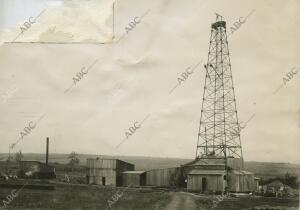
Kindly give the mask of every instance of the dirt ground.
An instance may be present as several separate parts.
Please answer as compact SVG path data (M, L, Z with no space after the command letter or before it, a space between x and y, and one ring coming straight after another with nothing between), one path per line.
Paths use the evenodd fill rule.
M210 209L218 210L227 210L258 209L262 210L263 209L298 210L299 208L299 198L270 198L254 196L250 197L235 198L229 197L219 197L219 200L216 196L202 195L196 195L188 193L180 192L171 193L171 199L164 209L165 210L212 210Z

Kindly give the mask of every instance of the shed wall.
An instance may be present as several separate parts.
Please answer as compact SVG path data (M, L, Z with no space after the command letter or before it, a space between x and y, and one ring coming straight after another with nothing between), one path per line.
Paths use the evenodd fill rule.
M105 186L109 185L112 186L116 186L116 173L114 169L102 169L90 168L87 176L88 182L88 184L92 184L103 185L102 180L104 176L105 179Z
M117 160L116 164L117 174L120 175L121 175L122 172L127 171L134 171L134 165L123 161Z
M87 168L116 168L116 160L114 159L87 159Z
M157 186L178 186L182 176L181 169L179 168L171 168L167 169L159 169L148 171L146 173L146 185Z
M124 173L123 176L123 185L126 186L141 186L145 185L146 179L146 175L145 173L139 174L130 174Z
M257 189L257 183L254 178L254 175L252 174L240 174L230 173L229 176L229 184L228 182L229 187L229 191L236 192L247 192L256 191Z
M242 158L228 158L227 161L227 165L233 169L238 170L242 170L244 166L244 162Z
M206 191L211 191L222 192L224 189L224 180L223 175L193 175L189 174L188 176L187 185L187 189L188 191L199 192L203 192L202 179L202 178L206 178Z

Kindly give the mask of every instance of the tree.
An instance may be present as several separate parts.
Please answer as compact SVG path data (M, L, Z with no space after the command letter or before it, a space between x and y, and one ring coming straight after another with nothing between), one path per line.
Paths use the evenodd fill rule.
M70 159L69 164L71 167L73 172L75 166L79 164L80 160L78 157L78 154L74 152L71 152L69 156L67 157Z
M298 176L296 175L291 174L287 172L286 173L283 179L283 183L293 188L298 188L298 182L297 184Z
M12 162L13 159L14 158L9 155L6 160L7 164L8 163Z
M6 173L9 174L11 173L10 165L13 159L10 154L9 155L6 160Z
M15 158L16 162L20 163L22 160L24 156L23 155L21 150L18 150L20 151L15 154Z
M284 184L289 186L295 189L299 188L298 175L288 173L290 172L285 172L287 173L283 176L278 176L268 179L261 179L259 183L259 184L264 185L265 185L277 180L283 183Z

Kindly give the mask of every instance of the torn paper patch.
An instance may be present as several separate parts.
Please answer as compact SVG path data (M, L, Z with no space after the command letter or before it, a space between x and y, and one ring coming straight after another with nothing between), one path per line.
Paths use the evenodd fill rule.
M48 0L47 5L37 16L30 16L22 23L4 34L1 34L2 41L7 42L14 42L47 43L96 43L98 44L111 42L113 38L113 14L114 0Z

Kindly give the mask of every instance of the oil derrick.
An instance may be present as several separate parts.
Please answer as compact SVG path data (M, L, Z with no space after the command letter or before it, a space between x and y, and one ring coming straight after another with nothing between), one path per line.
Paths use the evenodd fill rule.
M239 125L236 104L231 68L226 29L226 22L222 20L222 16L217 14L216 22L211 25L211 33L207 63L204 65L206 72L202 106L196 154L196 158L207 157L226 158L242 158L242 150L240 136L240 131L241 129Z

